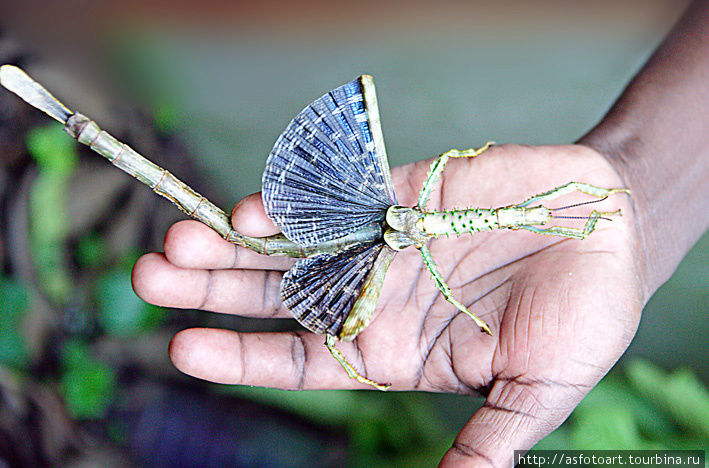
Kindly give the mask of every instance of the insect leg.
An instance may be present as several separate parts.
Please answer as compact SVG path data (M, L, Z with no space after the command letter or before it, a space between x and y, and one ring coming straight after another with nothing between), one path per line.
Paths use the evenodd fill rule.
M470 311L462 304L453 297L453 294L450 288L445 281L438 269L427 246L425 245L419 248L423 258L424 263L429 271L436 286L443 295L446 300L452 304L458 309L471 317L476 324L485 332L490 335L494 335L487 324Z
M519 229L524 229L537 234L579 239L583 239L594 231L597 221L603 216L620 215L620 210L613 212L603 212L593 211L589 217L583 229L575 228L570 228L558 226L554 226L542 229L534 226L526 225L519 226Z
M372 386L382 391L386 391L390 388L391 384L381 384L365 377L358 373L358 372L346 359L339 349L336 348L336 338L332 335L326 335L326 339L325 344L332 355L340 364L345 370L350 378L357 380L358 382Z
M602 198L615 193L625 193L630 194L630 190L625 188L607 189L594 186L586 183L574 182L570 182L566 184L544 193L534 196L519 204L515 205L517 207L525 207L538 201L547 200L552 200L567 194L577 191L600 198Z
M496 143L490 141L481 147L476 149L470 149L462 151L456 149L452 149L444 153L436 160L431 164L427 174L427 178L421 190L417 204L418 208L424 208L434 187L445 167L449 158L476 157L485 151L491 146Z

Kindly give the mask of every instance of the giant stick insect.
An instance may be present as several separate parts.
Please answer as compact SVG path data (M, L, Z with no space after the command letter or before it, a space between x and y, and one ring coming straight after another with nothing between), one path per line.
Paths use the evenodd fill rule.
M315 100L295 117L278 139L267 160L262 180L262 196L266 213L283 233L261 238L245 236L232 229L228 215L164 169L157 166L108 134L86 116L71 111L17 67L5 65L0 68L0 82L5 87L61 123L71 136L92 149L172 202L188 215L212 228L228 241L266 255L284 255L301 259L282 277L281 294L283 302L300 324L314 333L325 335L327 348L352 379L382 390L390 387L362 376L335 346L336 340L351 341L371 323L386 272L396 252L411 246L419 250L436 286L448 302L467 315L486 333L493 334L488 325L456 300L437 267L426 243L432 237L504 229L523 229L539 234L581 239L593 232L599 218L620 213L592 211L582 229L557 226L540 228L552 219L554 210L538 203L578 191L602 199L613 193L630 192L626 189L606 189L579 182L571 182L517 204L493 209L471 208L438 212L426 210L426 203L449 158L473 158L485 151L491 142L477 149L447 151L432 163L415 207L398 206L390 174L372 76L363 75Z

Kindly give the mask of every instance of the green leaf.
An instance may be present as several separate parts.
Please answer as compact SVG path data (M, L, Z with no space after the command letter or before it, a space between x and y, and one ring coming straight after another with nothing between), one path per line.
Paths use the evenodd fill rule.
M689 369L680 369L667 373L658 367L646 361L639 360L631 363L627 366L627 375L632 384L644 395L670 414L678 424L709 439L709 391Z
M639 431L647 438L662 438L674 430L673 422L661 411L656 408L648 399L636 393L620 371L614 371L606 376L587 396L578 407L574 413L575 418L583 419L587 413L604 413L608 407L613 406L627 408L633 415Z
M92 355L90 347L85 343L78 340L72 340L64 343L61 356L64 371L61 377L59 386L63 394L68 410L75 418L84 419L95 419L103 417L114 398L116 387L116 378L113 369L98 360Z
M391 402L397 407L406 408L411 426L416 429L419 435L433 444L437 441L455 436L462 425L472 412L472 408L479 406L478 400L468 396L462 397L450 395L445 395L448 401L455 399L459 402L456 411L458 417L460 413L464 415L460 423L449 426L444 423L450 419L442 413L440 405L437 405L437 395L425 394L418 392L397 393L397 400Z
M69 227L67 223L66 202L69 185L69 180L65 175L51 173L39 175L31 188L30 199L30 219L32 256L43 291L47 293L55 303L64 303L70 293L72 286L72 280L65 264L64 245Z
M30 154L35 160L42 173L49 173L65 175L71 175L78 162L78 154L76 146L76 142L65 133L62 126L58 123L54 123L49 125L41 127L36 127L30 130L27 135L27 147Z
M85 268L91 268L103 264L105 261L105 253L107 250L105 239L96 233L94 232L89 232L79 238L76 249L76 254L78 262Z
M37 162L40 172L31 189L30 198L30 218L32 255L43 290L55 303L63 304L69 296L73 282L65 264L64 246L69 228L66 221L70 218L65 210L73 171L78 162L78 155L75 142L64 133L61 126L56 124L43 127L36 127L29 132L27 138L27 148Z
M97 279L96 286L96 298L98 306L98 321L108 334L120 336L127 336L154 329L165 320L166 315L163 309L146 303L137 297L131 287L131 269L122 267L118 267L106 272Z
M575 423L570 432L570 440L574 449L590 450L597 449L607 449L612 450L619 449L640 449L643 445L643 441L638 430L633 413L629 408L612 404L605 407L603 411L583 412L574 419Z
M706 434L707 406L709 399L706 388L689 370L679 370L668 374L654 365L642 360L635 360L626 364L624 371L615 370L603 379L580 404L566 423L558 430L534 448L565 449L697 449L709 446L709 439ZM683 427L691 430L684 432Z
M159 102L154 105L154 119L156 126L160 131L167 132L174 132L178 130L185 119L184 115L177 106L166 103L169 101L165 100L163 102Z
M26 289L22 284L5 277L0 277L0 302L3 306L0 312L0 363L5 365L18 366L20 367L26 364L28 357L28 351L21 330L22 324L27 311L27 293Z
M533 447L533 450L558 450L569 449L571 445L569 438L569 428L567 424L560 427L543 439Z

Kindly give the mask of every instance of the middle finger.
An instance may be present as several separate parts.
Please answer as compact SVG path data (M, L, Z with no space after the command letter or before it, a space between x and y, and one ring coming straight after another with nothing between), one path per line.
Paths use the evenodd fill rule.
M279 272L270 270L238 270L224 269L220 270L188 269L178 267L167 260L164 254L152 253L143 256L134 265L132 279L134 289L137 295L147 302L165 307L190 308L254 317L272 317L283 318L292 316L282 304L280 297L280 283L283 275Z

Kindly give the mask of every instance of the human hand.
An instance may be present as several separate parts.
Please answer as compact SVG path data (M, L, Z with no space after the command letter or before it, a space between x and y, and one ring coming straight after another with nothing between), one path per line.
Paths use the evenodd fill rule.
M510 465L514 450L528 449L559 425L621 355L636 331L643 303L638 282L633 214L626 195L614 195L601 204L599 210L623 208L623 216L610 223L600 221L595 231L583 241L541 236L524 231L501 231L434 240L429 248L456 297L491 327L495 336L488 336L440 295L424 267L419 253L413 248L398 253L388 272L377 307L377 318L351 343L339 343L339 347L360 372L375 381L392 383L392 390L417 390L485 395L486 401L465 426L443 460L443 465ZM133 281L135 292L146 301L163 306L200 309L256 317L291 317L280 301L279 286L281 276L295 261L282 257L266 257L228 243L207 227L193 220L176 223L166 234L164 254L145 254L134 266ZM169 353L177 368L190 375L217 382L295 389L360 388L364 387L350 378L323 345L324 338L305 331L289 333L244 333L211 329L187 329L175 335ZM443 174L441 188L433 193L427 208L438 210L469 206L506 206L574 180L609 188L624 185L615 171L602 155L582 145L538 147L503 145L470 160L451 160ZM242 200L234 209L232 222L237 232L260 237L279 232L264 214L259 193ZM415 204L430 161L423 161L393 169L392 174L400 204L408 206ZM568 197L544 204L551 207L566 205Z

